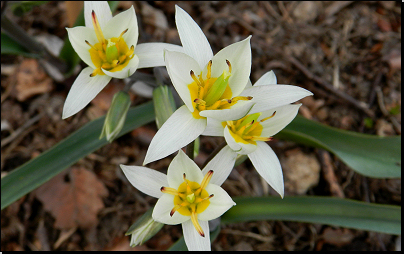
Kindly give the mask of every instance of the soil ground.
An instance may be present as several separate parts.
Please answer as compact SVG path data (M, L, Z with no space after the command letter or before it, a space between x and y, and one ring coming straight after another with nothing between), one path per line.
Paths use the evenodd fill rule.
M166 42L181 45L174 21L176 3L190 14L204 31L215 53L232 43L239 41L251 35L252 59L252 84L267 71L274 70L280 84L298 85L313 92L314 96L303 99L300 114L307 118L338 128L363 133L385 136L401 135L401 5L397 2L338 2L242 2L201 1L189 2L160 1L156 2L120 2L116 14L134 5L140 28L139 42ZM120 171L118 164L141 165L150 141L157 129L154 123L139 128L94 152L41 187L1 211L1 250L165 250L182 236L181 226L166 226L143 246L129 248L129 237L123 235L131 224L157 202L133 188ZM17 56L1 55L1 168L2 176L45 151L91 120L105 114L114 93L124 86L123 81L114 79L91 104L74 116L66 120L61 119L63 103L77 74L69 78L58 80L46 73L38 60ZM275 139L269 143L279 157L284 168L286 195L333 196L382 204L401 204L401 179L372 179L355 173L333 155L318 149L299 145L292 142ZM401 250L401 237L373 232L333 227L325 225L279 221L258 221L223 226L220 234L212 245L212 250ZM62 39L67 37L66 27L70 27L66 2L50 2L36 7L21 17L13 16L9 8L6 13L32 36L55 36ZM65 185L84 182L97 185L98 208L87 221L62 219L55 215L57 208L64 207L66 197L59 194L49 198L49 189L58 190ZM223 187L232 196L277 195L260 177L248 160L235 168ZM205 159L223 139L212 137L201 137L201 154L195 159L200 166ZM147 166L164 172L174 156L170 156ZM133 105L140 105L150 99L132 93ZM286 169L305 164L300 175ZM139 72L152 73L151 68ZM349 103L349 96L355 103ZM84 194L76 190L78 196ZM365 103L367 110L361 108Z

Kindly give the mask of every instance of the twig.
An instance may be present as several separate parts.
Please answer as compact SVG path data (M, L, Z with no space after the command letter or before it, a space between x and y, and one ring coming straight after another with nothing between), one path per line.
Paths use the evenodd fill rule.
M375 89L377 95L378 101L379 106L381 111L382 111L383 115L389 118L393 125L395 130L398 134L401 134L401 126L398 122L397 119L388 112L385 106L383 98L383 93L379 85Z
M263 3L265 7L268 12L269 13L278 20L282 17L274 10L274 9L269 2L265 1L263 2L261 3Z
M322 166L323 171L325 180L329 183L330 187L330 191L334 197L335 196L336 196L340 198L345 198L343 191L336 178L333 167L331 163L331 159L329 153L326 151L321 149L318 152Z
M380 83L382 76L382 72L379 72L376 77L371 87L371 91L370 89L368 104L370 108L373 104L376 96L376 88Z
M287 56L287 60L299 69L308 78L314 81L322 86L339 97L350 103L356 107L360 109L365 113L372 118L374 118L374 113L368 109L366 103L362 102L359 102L352 97L338 90L337 90L330 84L319 77L310 72L307 68L296 59L295 58L291 56Z
M7 137L1 140L1 147L5 146L6 145L12 141L18 136L26 129L28 128L35 123L42 117L43 113L42 113L40 114L39 114L29 120L22 126L15 131Z
M271 242L274 240L274 236L262 236L262 235L251 232L247 232L231 229L222 229L221 232L222 233L236 235L249 237L263 242Z

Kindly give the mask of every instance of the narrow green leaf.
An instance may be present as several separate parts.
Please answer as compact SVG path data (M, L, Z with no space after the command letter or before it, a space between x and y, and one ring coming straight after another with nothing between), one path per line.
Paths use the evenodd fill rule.
M87 124L47 151L32 160L29 161L6 175L1 181L1 210L18 199L41 185L56 175L82 158L108 143L105 139L100 140L99 135L102 129L105 116L97 119ZM118 136L122 136L130 131L154 120L154 111L153 104L151 101L142 105L132 108L128 111L127 118L122 130Z
M278 220L325 224L356 229L373 231L390 234L401 235L401 207L390 205L373 204L359 201L329 197L305 197L286 197L282 199L278 197L238 197L233 199L236 204L221 217L221 221L225 224L238 222L242 222L264 220Z
M5 54L20 55L27 57L36 58L40 58L39 54L31 53L17 42L15 41L6 34L2 32L1 35L1 54Z
M330 127L311 120L306 119L298 115L289 125L275 136L277 138L294 141L298 143L325 149L333 153L356 172L369 177L378 178L401 178L401 136L387 137L381 137L353 132Z

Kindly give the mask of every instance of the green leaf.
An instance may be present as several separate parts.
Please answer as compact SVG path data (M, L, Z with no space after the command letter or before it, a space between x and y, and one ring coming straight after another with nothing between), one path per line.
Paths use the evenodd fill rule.
M233 199L236 204L221 217L221 222L225 224L239 222L266 220L275 220L292 221L312 223L317 223L363 230L375 231L383 233L401 235L401 207L390 205L373 204L360 201L330 197L312 197L305 196L301 197L286 197L282 199L278 197L238 197Z
M17 42L15 41L6 34L2 32L1 35L1 54L5 54L20 55L27 57L38 58L40 57L40 55L33 53L31 53Z
M356 172L369 177L378 178L401 178L401 136L387 137L382 137L358 133L339 129L327 126L311 120L306 119L298 115L289 125L275 136L277 138L294 141L298 143L325 149L333 153Z
M67 36L66 37L64 41L64 45L59 55L59 57L67 63L69 67L67 72L65 73L66 77L70 76L74 73L74 68L79 64L81 59L80 58L74 50ZM74 25L74 27L79 26L85 26L84 11L83 9L78 16ZM119 1L108 1L112 13L115 11L119 3Z
M87 124L47 151L35 158L29 161L6 175L1 181L1 210L19 198L40 186L47 181L82 158L108 143L105 139L100 140L99 135L102 129L105 116L97 119ZM132 108L128 111L127 118L122 130L118 136L121 136L136 128L153 121L154 119L154 110L152 101Z

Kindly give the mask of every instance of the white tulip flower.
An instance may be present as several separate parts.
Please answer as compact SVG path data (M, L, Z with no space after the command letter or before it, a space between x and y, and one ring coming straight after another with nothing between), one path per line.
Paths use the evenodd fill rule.
M81 26L72 28L67 28L68 36L73 48L79 56L88 66L81 71L72 86L64 105L62 118L65 119L75 114L86 106L109 82L113 78L117 78L121 79L126 78L133 74L139 68L145 68L165 65L163 54L165 49L182 52L183 50L181 46L164 43L145 43L137 45L138 37L138 26L135 11L133 7L113 17L109 6L106 1L84 1L84 7L85 27Z
M283 197L284 193L284 184L281 166L279 160L274 152L266 142L273 136L284 128L296 117L299 108L302 104L291 104L283 105L279 103L281 106L263 112L251 113L238 120L232 121L219 121L215 119L208 119L207 127L202 135L213 136L224 136L228 146L237 154L247 155L258 172L271 187ZM271 71L264 75L257 81L253 87L245 89L248 90L256 87L271 88L274 92L278 87L275 74ZM253 108L250 112L254 112L255 104Z
M230 148L225 147L210 161L202 171L199 168L182 150L175 156L168 168L167 175L157 171L145 167L120 165L126 177L133 186L148 195L158 198L152 214L153 220L162 223L171 225L182 224L183 231L185 242L189 250L211 250L208 221L218 218L235 204L229 195L220 186L229 175L234 165L236 155Z

